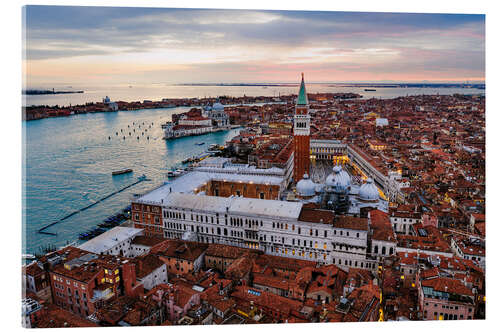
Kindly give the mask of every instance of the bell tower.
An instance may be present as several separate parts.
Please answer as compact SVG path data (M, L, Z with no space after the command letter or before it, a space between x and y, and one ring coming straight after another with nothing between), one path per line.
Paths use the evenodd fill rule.
M294 123L294 181L297 182L302 179L305 173L309 174L310 164L310 124L309 105L304 80L304 75L302 72L302 78L299 92L295 108Z

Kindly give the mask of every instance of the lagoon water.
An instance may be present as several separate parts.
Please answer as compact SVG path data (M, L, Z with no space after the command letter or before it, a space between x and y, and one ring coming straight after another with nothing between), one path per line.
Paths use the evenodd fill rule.
M155 186L161 185L167 179L166 174L168 170L181 166L181 161L188 157L200 154L212 143L223 144L238 133L239 129L166 141L162 139L161 124L170 120L173 113L185 112L190 108L174 108L87 114L60 118L52 118L23 122L24 147L23 176L23 252L28 253L39 252L42 246L51 245L59 246L78 239L78 234L95 226L111 215L128 205L134 193L142 193ZM134 182L142 173L152 180L142 182L46 230L57 233L57 236L43 235L37 233L38 229L119 189ZM111 171L132 168L134 173L115 176L111 175ZM206 142L201 146L195 144L199 142Z

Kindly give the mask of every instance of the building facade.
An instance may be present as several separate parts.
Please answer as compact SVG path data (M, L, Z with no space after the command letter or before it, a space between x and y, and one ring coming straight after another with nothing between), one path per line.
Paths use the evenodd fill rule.
M160 204L154 203L149 204L147 203L142 203L134 202L131 206L132 218L134 222L134 227L144 229L144 235L149 236L162 236L162 232L161 228L162 224L162 209Z
M258 250L271 255L302 259L328 264L334 264L344 267L356 267L370 269L376 269L376 260L372 258L368 247L369 231L367 219L333 214L331 211L303 207L303 203L235 197L228 198L192 195L183 193L171 193L163 203L164 238L183 238L186 233L195 234L197 242L223 244Z

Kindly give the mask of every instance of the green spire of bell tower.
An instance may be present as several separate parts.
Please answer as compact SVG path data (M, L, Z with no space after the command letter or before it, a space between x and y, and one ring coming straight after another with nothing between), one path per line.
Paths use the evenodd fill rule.
M302 78L299 92L297 102L296 104L299 105L307 105L308 103L307 95L305 87L304 78L304 73L302 73Z

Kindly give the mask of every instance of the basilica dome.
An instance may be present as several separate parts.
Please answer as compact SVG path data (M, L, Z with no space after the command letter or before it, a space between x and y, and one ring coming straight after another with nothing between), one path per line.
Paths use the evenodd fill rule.
M349 174L339 166L335 166L333 169L333 173L326 178L325 185L330 188L330 190L338 192L343 192L348 191L351 184L351 180Z
M222 103L217 102L213 104L212 109L212 110L217 111L223 111L224 109L224 105L220 104Z
M316 184L310 179L307 173L306 173L301 180L297 183L296 187L298 195L302 197L310 197L315 195L316 191Z
M374 183L373 179L372 178L368 178L365 184L364 184L360 187L358 195L361 200L366 201L377 201L379 198L379 192L377 188Z

